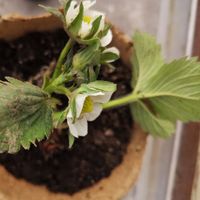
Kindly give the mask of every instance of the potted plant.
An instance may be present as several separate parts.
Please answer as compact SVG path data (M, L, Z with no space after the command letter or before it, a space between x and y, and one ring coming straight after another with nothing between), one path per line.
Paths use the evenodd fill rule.
M62 2L63 9L45 8L58 18L48 15L33 18L13 17L3 18L0 27L1 48L1 54L0 111L1 120L0 125L0 161L1 165L0 172L1 181L0 186L0 198L10 200L21 199L49 199L80 199L121 199L136 180L140 168L146 140L145 131L156 136L166 137L173 133L176 120L189 121L198 121L200 117L199 105L200 69L200 63L194 58L182 58L165 64L160 48L153 37L137 32L133 38L134 47L129 39L112 26L105 22L105 17L103 13L90 10L95 1L84 1L79 4L75 1L63 0ZM113 100L109 99L114 92ZM131 113L135 122L131 121ZM64 45L63 51L59 52ZM109 45L113 37L113 42Z

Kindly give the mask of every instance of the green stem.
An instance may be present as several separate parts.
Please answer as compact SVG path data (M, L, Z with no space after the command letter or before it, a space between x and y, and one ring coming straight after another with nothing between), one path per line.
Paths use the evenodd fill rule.
M136 95L132 93L128 95L114 100L109 101L109 102L104 104L103 107L103 109L108 109L121 106L129 104L139 100L140 98L140 96L138 95Z
M67 75L61 74L59 76L54 79L52 79L52 81L44 88L43 89L50 94L51 94L56 91L60 89L64 83L65 83L72 80L72 76L71 75ZM66 89L67 91L67 88Z
M65 46L62 51L57 62L57 64L54 72L53 75L52 79L54 79L58 77L61 72L62 66L65 61L66 57L66 56L70 50L74 43L74 42L75 41L70 38Z

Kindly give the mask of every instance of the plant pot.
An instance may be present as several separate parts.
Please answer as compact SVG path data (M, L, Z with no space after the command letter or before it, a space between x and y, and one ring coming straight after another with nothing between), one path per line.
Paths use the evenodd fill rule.
M119 166L114 169L109 177L102 180L90 187L82 190L71 196L64 194L50 192L46 187L34 185L21 179L18 179L5 170L3 166L0 166L0 200L48 200L84 200L88 199L97 200L118 200L125 196L130 188L134 185L137 179L141 166L146 143L146 139L147 135L143 132L139 126L135 124L133 128L133 135L127 149L127 152L123 159L123 162ZM4 39L9 40L17 38L27 33L35 31L47 31L62 27L62 25L54 16L46 15L32 18L27 18L16 16L5 17L1 19L0 26L0 39ZM121 53L121 59L126 66L130 65L129 59L132 48L132 44L126 36L113 27L113 45L119 49Z

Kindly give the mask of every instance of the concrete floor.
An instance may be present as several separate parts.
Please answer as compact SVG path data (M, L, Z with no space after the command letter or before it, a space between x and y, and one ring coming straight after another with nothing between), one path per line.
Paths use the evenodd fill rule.
M109 18L125 32L131 36L134 30L139 30L151 33L156 35L159 16L160 0L103 0L97 0L97 4L96 6L97 10L100 10L105 12ZM45 5L58 6L58 0L0 0L0 15L18 13L25 15L35 15L44 11L36 5L40 3Z

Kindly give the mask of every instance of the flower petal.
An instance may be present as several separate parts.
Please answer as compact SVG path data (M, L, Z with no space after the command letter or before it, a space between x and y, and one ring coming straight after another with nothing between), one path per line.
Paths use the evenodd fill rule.
M83 21L82 24L81 29L80 29L78 34L81 38L85 38L90 32L92 28L92 23L89 23L89 24Z
M111 43L113 37L112 32L111 30L108 30L108 32L105 36L101 38L100 43L101 41L101 46L104 47L105 47Z
M86 12L85 13L86 16L90 16L92 18L92 22L97 18L100 16L102 16L98 32L99 32L103 30L104 30L105 24L105 13L93 10L90 10Z
M86 94L78 94L76 97L76 117L79 118L83 108L86 97L90 95Z
M94 104L94 108L93 111L89 113L85 113L84 115L88 121L94 121L101 113L103 109L102 106L103 105L98 103Z
M94 96L91 97L94 102L99 103L106 103L110 100L113 93L114 92L105 92L104 95Z
M86 97L90 95L86 94L78 94L76 97L75 101L76 103L76 118L79 118L83 108ZM68 114L67 113L67 118L73 118L73 116L71 108L70 107Z
M67 122L71 133L74 137L78 138L80 136L86 136L88 132L88 125L87 121L85 117L81 118L77 120L76 121L74 124L71 118L67 118Z
M101 16L102 16L102 18L100 23L99 30L96 32L99 33L101 31L103 31L105 26L105 14L103 12Z
M77 16L79 12L79 6L77 6L77 1L71 1L70 7L69 8L66 14L66 15L65 19L66 17L66 22L67 26L69 26Z

